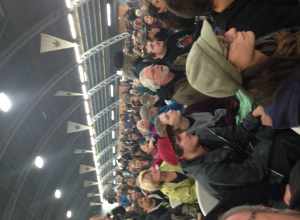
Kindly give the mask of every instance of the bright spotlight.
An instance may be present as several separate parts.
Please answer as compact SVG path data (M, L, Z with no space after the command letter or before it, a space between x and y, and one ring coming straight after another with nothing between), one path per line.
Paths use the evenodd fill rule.
M54 193L54 197L57 199L60 199L62 197L62 193L61 190L57 189L56 189Z
M110 93L111 97L114 97L114 85L112 83L110 86Z
M73 8L73 4L71 0L65 0L66 7L69 9L72 9Z
M0 92L0 110L4 112L8 112L11 108L12 107L12 103L10 99L6 94L2 92L1 94Z
M34 161L35 166L40 169L44 167L44 160L41 156L37 156Z
M66 217L69 218L73 217L72 216L72 211L70 210L69 209L66 213Z
M69 25L72 38L75 39L77 38L77 33L76 31L74 18L72 14L70 13L69 13L67 18L68 18Z
M111 6L108 2L106 5L107 15L107 25L110 26L111 26Z

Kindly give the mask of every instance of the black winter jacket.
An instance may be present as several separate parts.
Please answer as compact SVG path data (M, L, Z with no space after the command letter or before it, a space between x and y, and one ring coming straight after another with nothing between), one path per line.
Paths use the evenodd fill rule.
M231 127L225 127L207 128L196 131L202 145L210 149L206 155L187 161L182 161L183 170L189 175L201 183L208 191L222 202L227 204L229 207L246 203L251 204L258 204L266 202L269 196L268 184L266 182L268 175L268 163L269 151L272 143L267 137L266 139L259 136L253 136L250 132L256 130L255 119L251 119L251 123L247 122L249 127L242 126L233 128ZM261 131L255 133L264 136ZM255 145L254 149L252 145Z
M224 11L220 13L212 12L212 17L214 25L224 31L230 29L228 28L234 27L240 30L245 31L249 30L254 31L257 37L263 36L270 33L277 31L284 28L291 27L300 26L300 5L279 5L275 4L269 0L235 0L229 8Z

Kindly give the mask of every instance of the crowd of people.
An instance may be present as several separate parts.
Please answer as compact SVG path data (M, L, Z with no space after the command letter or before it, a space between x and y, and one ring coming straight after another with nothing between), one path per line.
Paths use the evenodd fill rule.
M126 81L122 83L123 89L121 95L127 105L120 119L124 125L119 142L120 157L117 162L119 169L116 176L117 186L111 202L117 202L120 206L112 211L111 215L100 218L107 219L153 219L157 220L186 219L211 219L240 220L265 218L272 219L300 219L300 185L300 15L300 3L296 0L127 0L129 8L123 19L131 36L126 42L123 50L115 55L115 65L122 70Z

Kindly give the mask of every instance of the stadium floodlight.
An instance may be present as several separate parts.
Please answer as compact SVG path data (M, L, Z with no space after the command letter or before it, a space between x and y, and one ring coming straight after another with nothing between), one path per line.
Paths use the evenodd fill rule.
M111 112L111 120L114 121L115 119L115 113L113 109Z
M75 154L82 154L89 153L93 153L93 151L91 150L80 149L76 149L72 152Z
M82 83L86 82L87 80L86 72L84 70L82 65L78 65L78 69L80 81Z
M112 83L110 86L110 93L111 97L114 97L114 85Z
M112 139L116 139L115 138L116 135L114 129L111 134Z
M81 87L84 99L87 100L89 97L87 92L87 88L85 84L82 84Z
M89 103L86 99L84 102L84 109L86 114L90 114L90 108Z
M75 57L76 61L78 64L81 63L81 55L79 45L76 45L74 48Z
M11 107L12 107L12 103L10 99L6 94L2 92L1 94L0 92L0 110L4 112L6 112L10 111Z
M71 210L67 210L66 215L67 218L71 218L72 216L72 211Z
M65 0L65 4L68 9L72 9L73 7L72 0Z
M77 35L75 25L74 18L72 14L70 13L69 13L67 18L68 18L69 25L72 38L75 39L77 38Z
M54 192L54 195L55 199L60 199L62 196L62 191L60 189L56 189Z
M111 26L111 6L108 2L106 5L107 15L107 25L110 26Z
M34 161L34 164L37 168L42 169L44 166L44 160L41 156L37 156Z

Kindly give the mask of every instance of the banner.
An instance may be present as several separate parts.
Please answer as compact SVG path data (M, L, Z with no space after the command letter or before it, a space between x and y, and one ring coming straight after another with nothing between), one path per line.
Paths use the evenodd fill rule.
M97 182L85 180L83 184L85 186L83 187L88 187L98 185L98 183Z
M70 121L68 121L67 126L67 133L74 133L86 130L89 130L90 127L87 125L82 124Z
M44 53L47 52L60 50L64 49L71 48L75 47L77 44L72 42L67 41L63 39L59 38L46 34L41 33L41 42L40 53Z
M79 173L82 174L94 171L96 170L96 168L91 166L87 165L80 164L80 168Z

